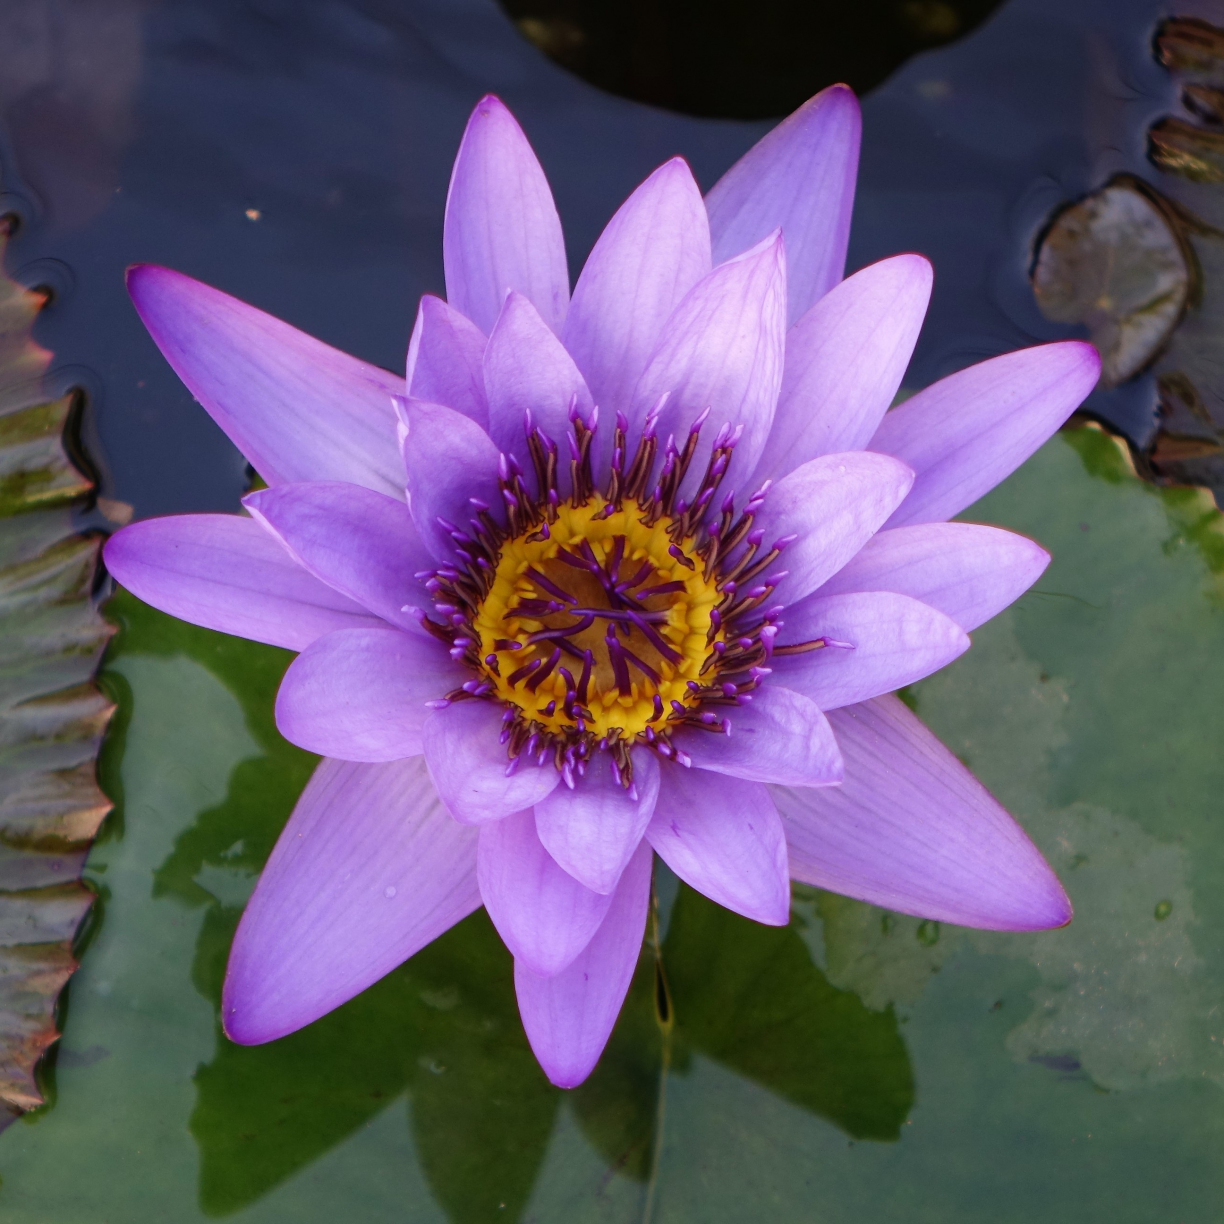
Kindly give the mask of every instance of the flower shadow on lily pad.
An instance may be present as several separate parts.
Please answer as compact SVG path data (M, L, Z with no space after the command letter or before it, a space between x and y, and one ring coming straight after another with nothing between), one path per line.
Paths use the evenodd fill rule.
M912 1069L892 1011L870 1012L854 994L834 988L815 964L796 925L770 929L736 917L683 887L672 910L662 951L673 1023L660 1023L655 957L645 949L620 1022L595 1074L572 1094L551 1087L538 1067L517 1021L510 960L483 912L475 914L362 995L296 1034L261 1047L236 1047L217 1030L216 1055L196 1073L197 1103L189 1125L201 1151L200 1197L203 1210L217 1217L238 1211L317 1159L406 1095L417 1155L436 1199L455 1224L501 1216L514 1220L529 1201L564 1102L610 1173L644 1184L653 1171L662 1069L683 1075L698 1053L830 1121L856 1139L895 1140L913 1102ZM310 770L314 759L278 738L271 720L272 695L288 657L282 652L173 621L121 592L109 610L125 627L116 652L185 653L213 671L239 698L263 755L237 765L225 801L200 815L155 874L154 892L208 907L197 944L193 978L201 994L218 1006L224 966L243 900Z

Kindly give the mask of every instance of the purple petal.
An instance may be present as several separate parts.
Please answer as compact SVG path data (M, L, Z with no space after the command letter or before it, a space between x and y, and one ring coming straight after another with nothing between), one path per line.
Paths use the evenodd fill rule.
M407 399L400 407L408 428L404 443L404 462L412 517L421 538L437 562L454 563L457 547L447 528L438 523L440 518L465 533L475 512L470 499L474 497L495 508L500 503L496 477L499 451L482 428L467 417L444 406Z
M1058 429L1093 388L1099 376L1100 358L1088 343L1073 341L1031 347L985 361L940 380L887 414L869 445L871 450L900 458L918 473L912 491L888 523L889 527L946 520L977 500L1012 472Z
M796 786L824 786L840 783L843 771L840 752L831 729L819 706L808 697L784 687L781 683L771 683L752 692L750 705L729 711L732 732L730 736L689 729L674 736L674 742L690 756L694 767L752 781Z
M888 592L867 592L815 597L787 610L779 640L789 643L825 639L832 644L806 653L772 659L777 681L803 693L827 712L904 687L943 667L970 647L967 635L951 618L912 597Z
M685 161L676 157L656 170L624 203L606 227L587 260L574 291L563 333L564 343L585 377L596 402L611 410L624 410L631 403L634 387L662 334L663 326L685 295L711 270L709 227L701 194Z
M419 621L410 609L418 609L429 602L429 595L415 575L433 564L422 543L405 503L356 485L333 482L308 482L261 490L247 496L242 502L295 559L317 578L395 626L420 634Z
M184 515L142 521L123 528L107 542L104 551L105 564L115 579L146 603L190 623L292 650L302 650L319 637L337 629L379 625L383 622L303 569L277 540L250 518L233 515Z
M308 784L277 843L245 911L233 943L223 992L222 1017L228 1037L241 1044L260 1044L293 1032L354 997L479 906L476 872L476 833L451 821L431 787L421 757L376 766L323 760Z
M478 855L478 879L482 897L490 917L514 958L532 973L548 978L567 968L591 940L608 911L613 897L592 892L557 864L537 837L533 812L527 809L481 827Z
M637 847L654 812L659 788L659 767L654 753L637 750L633 756L633 798L613 772L608 753L597 753L573 788L562 784L535 806L535 818L538 836L554 860L572 876L599 894L611 893Z
M856 591L891 591L910 596L943 612L969 633L1012 603L1037 580L1049 563L1050 554L1029 538L991 526L955 522L922 524L878 532L850 561L821 587L813 598ZM803 616L802 603L788 613L786 639L794 640L790 628L792 618Z
M776 233L742 255L714 269L687 294L665 324L662 336L635 388L631 422L639 428L664 394L668 396L657 427L661 442L673 433L681 447L693 422L707 407L710 411L686 486L690 488L705 470L713 439L724 425L744 427L731 470L746 476L754 470L771 427L781 380L785 340L786 269L782 242Z
M763 546L768 548L774 541L794 536L777 561L777 570L788 574L778 583L771 601L790 605L819 586L851 559L903 500L913 481L913 472L902 463L865 452L849 452L812 459L783 478L770 488L754 525L763 531Z
M820 455L864 449L895 397L912 354L929 300L932 276L930 263L920 255L906 254L883 260L856 273L821 298L787 334L783 379L773 426L754 479L777 478Z
M290 665L278 692L275 706L277 727L285 738L308 751L343 760L371 762L391 761L422 753L422 728L430 710L425 706L470 678L470 671L450 659L441 643L431 638L416 637L390 628L340 630L317 640Z
M561 778L551 762L541 767L523 760L508 777L507 770L511 764L505 747L498 741L502 728L501 707L482 700L469 700L434 711L426 721L423 732L424 752L431 776L440 796L455 819L465 824L478 824L530 808L550 794Z
M508 289L524 293L552 329L560 331L568 301L569 283L562 229L545 175L519 125L499 99L489 95L478 103L469 120L452 172L446 208L443 247L447 296L450 304L487 334L493 327Z
M407 361L407 393L412 398L444 405L470 418L483 428L488 427L488 410L484 388L482 362L486 341L484 333L458 311L434 295L423 295L409 346Z
M594 1069L614 1026L638 962L649 904L652 858L649 847L642 842L622 876L605 919L585 949L565 971L550 977L539 977L516 960L515 983L522 1022L532 1049L550 1081L561 1088L577 1087Z
M1064 926L1072 917L1071 905L1057 878L1016 822L898 698L889 696L838 711L830 717L846 760L846 780L839 789L774 791L789 842L791 871L794 879L915 916L987 929L1036 930Z
M509 294L490 336L484 359L483 370L489 409L489 434L497 450L526 458L524 418L529 411L535 422L552 440L562 445L570 425L568 413L572 402L587 420L594 405L590 393L572 358L526 297L516 292Z
M790 321L798 319L842 278L850 228L861 133L861 118L857 100L848 86L838 84L821 91L766 135L725 174L707 196L714 260L717 265L750 247L779 227L788 246Z
M128 271L128 290L144 324L179 377L269 485L299 481L342 480L399 496L403 483L402 465L396 442L392 396L404 394L404 380L341 352L232 297L170 269L139 264Z
M695 889L727 908L770 926L788 923L790 896L786 845L781 820L765 785L671 764L661 769L661 787L654 817L645 837L673 871Z

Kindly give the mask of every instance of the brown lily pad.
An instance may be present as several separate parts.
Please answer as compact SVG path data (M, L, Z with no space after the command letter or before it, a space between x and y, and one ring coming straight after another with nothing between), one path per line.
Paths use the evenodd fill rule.
M42 394L42 377L52 355L30 340L30 327L45 300L0 273L0 1127L43 1102L35 1067L57 1038L56 1003L76 964L72 947L95 896L79 877L88 847L111 806L96 783L95 761L113 706L93 683L93 674L113 629L99 616L92 595L102 538L74 531L71 505L91 491L92 483L73 463L63 438L75 408L73 395L49 401Z
M1153 194L1126 175L1069 207L1054 219L1041 244L1032 279L1040 308L1051 321L1085 324L1102 357L1102 383L1107 387L1117 386L1151 363L1169 339L1191 298L1194 263L1178 230Z

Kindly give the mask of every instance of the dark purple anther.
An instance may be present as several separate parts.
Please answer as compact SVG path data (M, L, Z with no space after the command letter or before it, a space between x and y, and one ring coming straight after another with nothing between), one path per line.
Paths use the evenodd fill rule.
M593 652L588 648L584 653L583 660L583 667L577 688L577 696L579 701L585 704L588 698L588 690L594 659Z
M539 659L531 661L511 674L508 678L507 683L512 687L530 675L540 667L541 663Z
M553 671L560 659L561 655L561 649L556 647L540 669L531 676L526 685L529 690L534 692L546 677Z
M609 628L605 641L610 662L618 689L621 694L626 696L631 695L631 684L626 657L626 653L618 640L613 626Z

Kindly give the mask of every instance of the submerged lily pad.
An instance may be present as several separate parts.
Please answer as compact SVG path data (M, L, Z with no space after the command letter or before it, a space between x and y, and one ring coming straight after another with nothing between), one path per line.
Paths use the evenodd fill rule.
M112 628L98 615L91 596L101 539L75 533L69 504L93 488L68 455L63 438L75 405L72 395L48 402L41 398L41 380L51 355L31 341L29 331L44 299L0 274L0 1129L20 1113L44 1103L34 1067L58 1035L55 1012L61 990L76 967L72 944L95 895L78 879L88 846L110 806L94 779L94 762L113 707L91 681Z
M844 80L860 94L874 87L913 55L959 38L980 25L998 6L998 0L869 0L850 6L830 0L776 0L752 6L718 0L657 0L628 4L613 0L499 0L522 34L552 59L598 87L623 96L691 114L749 119L787 114L825 86Z

